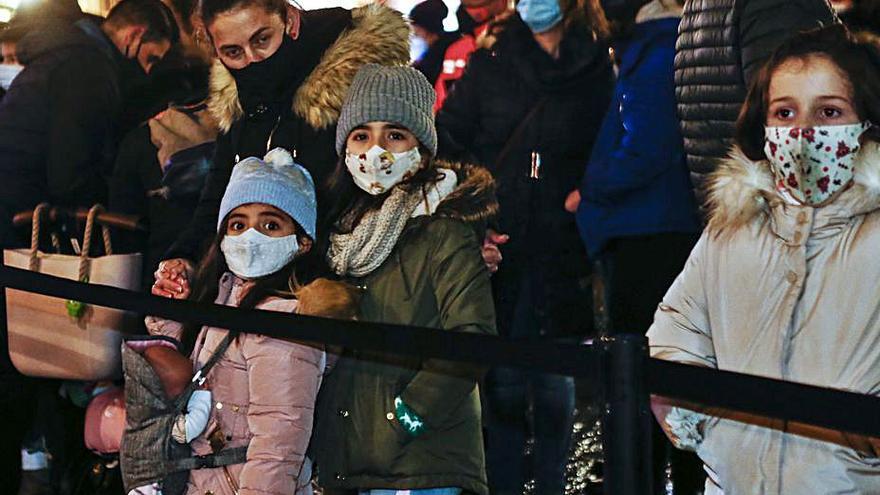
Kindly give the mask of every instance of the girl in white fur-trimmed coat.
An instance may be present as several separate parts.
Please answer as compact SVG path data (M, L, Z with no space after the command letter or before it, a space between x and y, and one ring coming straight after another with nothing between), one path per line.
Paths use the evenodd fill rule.
M738 146L713 177L710 222L686 266L661 303L649 333L652 356L678 362L875 395L880 394L880 131L880 48L870 40L855 37L839 26L799 34L779 48L754 82L738 123ZM658 398L653 405L658 419L677 446L697 451L709 473L706 494L880 493L880 443L876 439L729 411L692 410Z

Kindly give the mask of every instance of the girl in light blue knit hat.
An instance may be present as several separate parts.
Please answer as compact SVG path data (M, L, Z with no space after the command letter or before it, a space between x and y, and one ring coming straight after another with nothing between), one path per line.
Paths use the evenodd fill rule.
M178 345L193 361L188 377L194 373L206 383L209 417L198 425L182 420L172 433L176 442L189 445L194 456L215 456L214 467L189 471L186 494L279 493L310 494L311 462L305 456L311 433L315 400L329 359L324 347L265 337L254 333L231 334L225 329L179 323L149 316L146 323L151 334ZM283 149L271 150L264 159L248 158L235 166L221 203L216 237L198 271L191 299L229 306L334 317L352 318L356 306L353 291L347 291L341 284L321 279L299 288L293 271L299 258L312 249L316 233L316 202L314 185L310 174ZM329 306L313 299L332 299L337 314L322 310ZM216 355L223 356L208 369L202 369ZM151 480L138 479L135 487Z

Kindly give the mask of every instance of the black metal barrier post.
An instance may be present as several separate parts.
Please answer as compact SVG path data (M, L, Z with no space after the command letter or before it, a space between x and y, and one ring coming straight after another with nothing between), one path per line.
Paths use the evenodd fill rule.
M643 495L651 493L651 414L645 376L648 353L648 342L646 336L631 334L621 334L602 338L599 342L601 349L604 384L603 445L605 458L604 467L604 494L609 495Z

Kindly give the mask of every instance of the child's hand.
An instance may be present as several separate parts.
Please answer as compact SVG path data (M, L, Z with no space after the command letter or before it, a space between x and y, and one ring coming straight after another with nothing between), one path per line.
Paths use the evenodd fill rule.
M494 273L498 271L500 264L503 259L499 246L509 242L509 236L505 234L501 234L492 229L487 229L486 235L483 241L481 253L485 264L490 273Z
M180 443L189 443L203 433L209 421L212 403L212 396L210 390L195 390L191 396L187 404L187 412L179 417L172 429L172 435L174 439Z
M193 270L192 265L188 260L180 258L162 261L154 275L156 280L151 290L152 295L177 299L185 299L189 297L190 293L189 279Z

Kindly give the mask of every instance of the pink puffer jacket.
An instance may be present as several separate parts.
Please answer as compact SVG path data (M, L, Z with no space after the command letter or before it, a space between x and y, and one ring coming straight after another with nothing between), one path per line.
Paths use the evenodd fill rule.
M253 334L241 334L230 346L208 375L206 384L212 393L212 412L206 431L191 443L194 455L211 454L208 437L223 438L226 448L248 446L246 463L220 468L191 471L187 494L252 495L310 493L311 464L305 455L312 429L315 400L327 366L327 354L322 347L289 342ZM194 369L200 368L209 358L226 335L226 330L205 326L198 335L193 355ZM247 283L227 272L221 279L217 303L229 306L238 306ZM181 338L182 324L148 316L147 325L150 334L167 336L177 339ZM257 309L287 312L296 312L297 300L273 298L258 304Z

